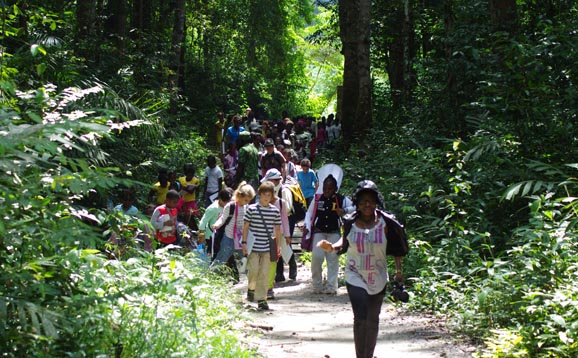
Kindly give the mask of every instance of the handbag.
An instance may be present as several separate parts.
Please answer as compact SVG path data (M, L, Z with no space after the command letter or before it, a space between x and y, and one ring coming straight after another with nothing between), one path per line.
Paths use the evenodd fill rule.
M257 208L262 221L266 229L268 235L270 260L272 262L277 262L278 259L277 254L277 244L275 239L273 238L271 233L262 213L260 208L260 204L257 204Z
M311 252L313 248L314 225L318 203L321 196L322 195L316 194L315 197L313 210L311 218L311 230L308 238L308 235L304 235L301 239L300 245L302 250L307 252Z

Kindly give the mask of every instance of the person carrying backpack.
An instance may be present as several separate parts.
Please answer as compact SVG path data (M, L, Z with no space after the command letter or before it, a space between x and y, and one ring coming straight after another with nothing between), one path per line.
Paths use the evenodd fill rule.
M356 358L371 358L375 349L379 328L379 316L389 278L387 266L387 254L395 257L395 280L403 283L402 258L407 252L407 244L405 234L393 229L398 229L387 215L376 208L382 205L382 197L375 183L369 180L365 180L358 183L352 202L356 205L356 211L351 222L344 226L344 235L338 241L333 243L327 240L320 241L316 246L328 253L334 253L339 250L347 252L347 264L345 270L346 285L354 316L354 323L353 328Z
M350 200L346 197L338 193L337 181L333 175L328 175L323 182L323 194L317 194L309 207L305 220L305 227L302 232L311 239L313 244L312 250L311 265L312 283L314 293L337 294L338 281L339 261L336 252L325 252L323 249L316 246L318 242L323 241L334 243L340 239L340 231L342 223L342 217L346 214L354 212L355 208ZM325 289L323 286L323 271L322 266L325 259L327 262L327 279Z

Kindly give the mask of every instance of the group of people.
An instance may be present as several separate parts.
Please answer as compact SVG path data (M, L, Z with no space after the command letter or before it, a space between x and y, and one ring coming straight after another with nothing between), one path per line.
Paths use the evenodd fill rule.
M239 280L239 270L246 271L248 280L247 301L256 302L259 310L269 310L268 300L273 299L275 282L285 281L284 264L289 263L289 279L295 280L297 275L295 256L287 252L296 225L301 218L297 217L295 207L297 203L291 186L299 188L305 201L306 209L302 232L312 243L312 291L318 294L336 294L338 287L339 257L340 250L348 254L345 270L346 286L354 314L354 340L358 357L372 357L378 333L379 315L389 277L387 267L386 251L388 226L378 212L382 199L376 185L370 181L361 182L351 199L340 193L336 178L330 174L319 181L311 163L315 152L304 150L299 135L304 126L299 123L297 131L293 133L292 121L283 121L274 133L283 128L279 135L264 136L245 130L241 123L242 117L236 116L228 129L221 132L219 147L229 149L220 157L224 170L217 164L217 157L209 154L202 180L195 176L195 167L191 164L184 165L184 175L178 178L174 171L161 170L149 196L149 200L154 208L151 218L155 238L159 245L183 244L180 225L192 230L199 230L197 244L205 244L211 257L210 270L230 273L235 282ZM403 281L401 257L395 257L395 280ZM352 221L351 229L344 238L342 227L347 217ZM259 126L264 134L269 126L265 121ZM326 280L323 279L323 262L327 263ZM201 204L205 209L202 216L200 208Z

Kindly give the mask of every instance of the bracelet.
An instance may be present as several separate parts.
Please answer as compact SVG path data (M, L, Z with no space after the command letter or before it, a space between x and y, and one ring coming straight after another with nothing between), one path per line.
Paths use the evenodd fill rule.
M247 242L245 241L243 242L241 243L243 244L247 244Z

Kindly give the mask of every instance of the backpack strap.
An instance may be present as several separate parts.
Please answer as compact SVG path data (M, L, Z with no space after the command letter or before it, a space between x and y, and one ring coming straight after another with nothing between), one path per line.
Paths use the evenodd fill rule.
M233 217L236 209L236 204L234 201L229 207L229 213L227 218L222 226L225 227L226 227Z

